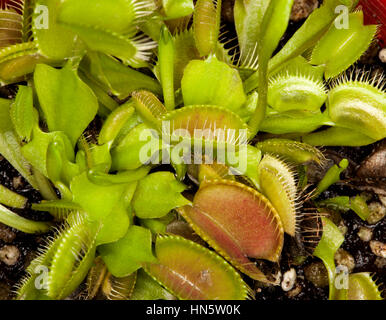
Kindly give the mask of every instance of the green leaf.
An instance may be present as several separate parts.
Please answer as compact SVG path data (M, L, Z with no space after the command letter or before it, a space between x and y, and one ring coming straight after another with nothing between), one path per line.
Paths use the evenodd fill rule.
M66 0L61 3L59 8L60 12L60 20L68 23L75 24L91 25L121 33L125 33L131 30L135 17L136 19L135 1L117 0L112 1L110 0Z
M140 219L140 225L150 230L154 234L152 235L156 235L160 233L165 233L168 225L169 224L175 219L175 212L171 212L165 216L161 218L155 219Z
M193 1L191 0L162 0L162 5L165 11L165 12L167 19L174 19L189 15L189 14L193 13L194 7Z
M348 167L349 163L347 159L344 159L340 161L339 166L335 164L328 170L322 180L319 182L315 192L313 196L315 197L317 196L326 190L333 184L334 184L340 180L340 174Z
M367 219L370 215L370 211L366 203L366 201L362 196L358 195L357 196L350 198L351 208L363 221L366 221Z
M115 139L121 130L124 125L133 115L135 109L131 105L127 103L117 108L112 112L110 114L104 122L99 134L98 141L99 144L105 144L112 143Z
M32 131L35 124L38 123L38 116L35 109L33 107L33 91L31 87L19 86L19 88L15 101L11 106L10 113L12 122L14 126L16 132L22 140L30 141L31 137Z
M17 136L14 131L11 120L10 115L10 109L11 100L1 99L0 97L0 154L25 178L34 188L39 189L37 182L35 178L31 173L31 166L22 154L21 149L20 142Z
M326 32L338 14L336 11L336 7L342 4L343 1L339 0L325 0L320 7L312 12L305 22L295 33L282 49L274 56L270 62L270 70L274 71L287 61L303 53L308 49L313 47ZM350 1L351 3L347 5L349 10L356 6L354 1Z
M318 245L315 249L313 254L322 260L328 272L329 284L329 299L331 300L336 298L336 294L338 294L335 289L335 264L334 257L336 252L342 244L344 240L344 237L337 226L330 220L326 217L322 217L323 228L323 232L322 237Z
M75 164L68 160L66 153L66 146L62 138L55 137L49 144L47 149L46 164L47 176L54 184L61 183L69 184L73 177L80 173L80 169L79 165Z
M290 111L278 113L276 112L268 113L262 122L260 127L261 131L267 132L275 134L298 133L306 133L311 132L315 130L324 125L331 125L333 124L328 116L327 112L312 112L300 110L290 110ZM309 142L303 139L303 142L309 143ZM271 111L270 109L267 110Z
M89 179L86 172L74 178L71 183L70 188L73 195L73 201L79 204L88 214L90 220L97 221L104 218L109 215L121 200L126 190L129 188L130 184L114 184L100 185L92 183Z
M378 141L360 132L351 129L339 127L330 127L328 129L311 133L306 135L302 137L302 141L311 145L318 146L349 146L353 147L358 146L363 146L371 144Z
M50 131L63 131L70 139L74 146L76 141L94 118L98 109L98 102L92 90L80 80L75 70L72 69L69 63L63 69L58 70L47 65L40 64L36 68L34 75L34 81L38 98Z
M193 28L195 43L201 57L204 56L215 53L220 29L221 13L221 9L222 1L220 0L216 1L212 0L197 0L195 4L195 8L193 18Z
M381 293L381 289L377 285L370 274L366 272L360 272L362 273L349 274L349 288L347 294L348 300L383 300Z
M66 135L62 132L56 132L46 133L41 130L38 126L35 126L32 133L32 138L30 142L21 148L22 153L27 160L31 163L33 167L40 171L44 176L48 177L47 164L47 153L49 145L53 142L58 141L63 143L65 158L62 160L74 161L74 152L70 141Z
M25 208L26 204L27 204L28 199L19 194L12 191L0 184L0 203L10 207L17 208Z
M186 66L181 83L182 92L185 105L215 105L222 106L236 112L243 106L247 98L244 92L242 81L237 71L229 66L225 63L220 61L214 56L211 56L204 61L200 60L193 60Z
M174 80L174 55L175 51L173 38L170 33L166 26L161 27L161 33L159 42L158 47L158 60L159 70L163 92L165 106L169 110L175 109L175 103Z
M262 152L257 148L250 145L246 145L246 150L244 149L235 153L235 159L237 159L237 163L229 163L229 160L227 164L233 168L241 174L249 178L253 184L257 187L259 187L258 167L262 157Z
M177 181L172 173L168 172L157 172L149 175L140 181L133 198L133 206L136 216L142 219L157 218L163 217L173 209L179 207L189 204L190 202L180 194L186 187L181 182Z
M142 21L144 17L152 14L155 8L154 2L145 0L141 2L125 0L120 0L112 2L108 0L97 0L97 2L89 0L82 2L69 0L62 5L58 19L59 23L79 35L89 49L102 52L119 58L126 64L136 67L145 67L150 55L148 51L156 46L156 43L145 37L140 38L135 36L138 30L138 24Z
M133 170L138 168L145 164L153 158L154 154L158 153L162 146L162 142L158 137L154 137L153 134L156 130L150 129L146 124L139 124L130 131L114 149L112 149L112 170Z
M257 58L257 42L259 41L260 29L264 14L270 1L260 0L236 0L234 7L234 17L236 30L240 47L241 56L240 57L244 64L253 61Z
M42 222L32 221L24 218L11 211L5 207L0 204L0 223L2 223L16 229L26 233L41 233L48 232L51 226L48 222Z
M134 290L131 297L131 300L159 300L161 299L166 300L170 300L171 294L154 280L145 272L142 269L137 272L137 279Z
M271 0L266 10L261 24L260 35L258 46L259 65L258 72L258 103L255 111L249 122L250 130L250 138L254 137L260 128L260 125L264 118L266 110L268 91L268 63L271 57L287 27L289 20L292 6L294 0Z
M161 87L158 81L142 73L124 65L116 60L102 53L93 52L89 52L82 61L80 66L81 70L98 82L106 92L110 91L122 99L130 95L134 90L145 89L157 94L161 94L162 92Z
M127 64L137 68L142 67L146 67L148 58L145 51L154 47L153 43L149 40L145 43L141 42L131 39L124 35L105 29L93 26L75 25L62 22L67 28L79 35L79 36L84 42L90 50L98 51L117 57Z
M120 201L114 206L110 214L106 216L101 219L97 220L93 223L93 227L98 231L96 242L97 246L103 244L115 242L122 238L126 234L129 227L132 223L133 217L132 209L130 205L129 205L131 201L137 186L137 182L134 182L127 184L127 187L122 196Z
M147 175L151 168L150 166L143 166L135 170L121 171L115 174L109 174L98 171L90 170L88 172L88 178L93 182L97 184L112 184L129 183L137 181L143 178Z
M141 268L143 263L150 262L156 262L156 258L153 256L152 249L152 238L150 230L134 225L129 228L125 236L118 241L110 244L103 245L98 248L103 260L106 264L109 271L116 277L125 277Z
M96 226L100 227L96 240L96 245L105 244L115 242L122 238L126 233L130 225L130 219L128 213L126 209L122 204L118 203L112 210L111 213L97 223Z
M365 26L363 23L363 11L357 11L349 15L347 28L337 28L334 23L315 47L312 53L311 64L322 64L326 65L325 74L326 79L336 76L358 60L363 53L367 50L376 33L377 29L377 25L369 25ZM336 19L336 21L342 18L339 15Z
M39 52L43 55L54 60L60 60L74 56L74 51L76 40L76 34L75 34L57 23L58 13L58 8L61 1L55 0L37 0L35 3L35 11L32 17L32 23L33 37L38 44Z

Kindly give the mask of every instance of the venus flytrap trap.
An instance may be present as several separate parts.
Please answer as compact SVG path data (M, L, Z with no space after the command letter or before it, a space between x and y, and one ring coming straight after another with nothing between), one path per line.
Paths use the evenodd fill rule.
M149 263L145 265L145 271L177 297L184 300L245 300L250 293L249 289L240 276L233 268L213 252L193 242L180 237L172 236L161 236L157 236L155 251L159 263ZM195 263L199 260L199 264ZM183 279L180 275L184 275Z
M258 44L258 51L259 67L257 73L259 77L258 84L258 89L259 99L254 113L249 121L250 131L250 137L255 136L259 129L261 123L265 117L267 100L268 98L268 68L269 60L279 42L287 27L292 6L294 0L279 0L275 1L271 1L268 6L262 21Z
M376 33L377 28L375 25L363 26L363 11L358 11L350 14L348 20L348 28L337 29L335 25L331 25L330 29L326 33L315 46L312 52L310 63L314 65L325 65L325 77L328 79L338 75L359 59L369 46L373 40ZM339 15L336 20L340 19Z
M214 180L203 182L193 201L193 206L182 207L179 211L197 233L223 256L241 271L254 279L269 283L274 283L271 274L267 276L254 265L249 258L264 259L275 262L279 259L283 244L284 233L281 220L275 209L264 196L255 190L242 184L226 180ZM245 226L253 224L253 228L245 228ZM234 219L239 223L233 224Z
M160 10L151 0L116 0L78 1L37 0L22 2L32 8L43 4L49 8L49 29L40 29L27 23L20 29L20 19L35 20L38 13L29 9L11 21L20 30L14 43L0 42L0 76L3 81L29 80L27 86L20 85L15 99L0 99L0 152L46 199L30 205L32 209L50 213L57 226L52 237L30 265L16 292L18 299L65 299L86 279L88 298L124 299L246 299L254 296L243 278L271 285L281 284L272 263L280 263L285 234L299 241L300 247L317 246L314 254L325 262L329 272L330 299L379 298L379 293L368 274L351 274L347 291L334 289L335 273L333 255L344 240L331 222L323 217L324 231L320 244L320 230L304 227L304 221L319 221L319 213L307 209L303 193L307 180L305 173L310 163L325 165L324 153L312 145L364 145L384 138L385 94L381 83L357 78L339 80L328 89L324 80L342 73L364 53L375 35L376 26L364 26L361 11L349 14L350 29L334 30L335 8L341 0L328 0L310 16L289 41L272 57L287 27L293 0L256 1L236 0L235 21L239 52L233 55L220 34L222 1L200 0L194 5L191 1L162 1ZM6 207L29 207L27 199L4 188L0 189L0 221L28 233L48 232L53 224L26 220ZM316 197L337 181L348 163L344 159L339 166L333 166L309 196L319 206ZM199 244L167 232L169 224L185 220L200 238ZM359 198L353 198L349 206L366 219L366 207ZM47 270L45 286L35 287L40 266ZM261 139L260 131L271 133L271 139ZM295 135L296 140L275 136L281 134ZM309 61L300 55L312 50ZM331 128L313 132L324 125ZM346 3L351 11L356 3ZM202 246L204 240L210 248Z
M219 35L221 14L221 5L222 1L210 0L198 0L195 6L195 10L193 16L193 26L195 43L201 57L203 56L207 56L215 51Z

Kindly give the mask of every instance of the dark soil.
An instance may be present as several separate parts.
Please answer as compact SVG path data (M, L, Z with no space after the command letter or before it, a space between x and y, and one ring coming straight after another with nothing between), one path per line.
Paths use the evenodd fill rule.
M257 300L328 300L328 286L318 287L308 280L304 270L313 263L321 261L319 259L304 255L304 251L300 250L294 240L286 235L280 266L276 266L283 274L291 268L296 270L296 282L292 290L286 292L279 286L266 287L260 284L246 280L255 291ZM369 242L362 241L357 234L360 227L365 226L373 230L373 239L386 243L386 218L374 225L370 225L362 221L353 211L338 214L338 218L348 228L342 248L350 253L355 258L355 267L353 272L374 272L380 283L386 283L386 272L382 264L377 263L377 258L372 252L369 246ZM0 299L11 299L14 286L25 273L25 269L35 254L37 247L43 243L44 235L38 236L28 235L0 224L0 249L6 245L13 245L17 247L20 253L20 257L15 265L9 266L0 261ZM327 157L336 163L344 157L350 159L350 166L344 176L345 182L333 186L321 195L320 199L343 195L352 196L358 194L363 181L356 178L355 174L358 167L372 152L375 146L371 145L366 147L356 148L339 147L333 148L326 148ZM0 156L0 183L10 189L19 193L28 198L30 203L42 200L40 194L29 185L6 160ZM359 66L371 67L373 69L384 68L377 55L379 48L376 44L360 61ZM235 36L232 18L233 14L232 9L233 0L224 1L223 20L231 36ZM51 218L45 213L32 211L28 209L15 211L24 217L35 220L47 220ZM280 43L278 51L304 22L304 19L296 22L291 21L288 30ZM15 96L15 88L12 86L0 87L0 97L11 98ZM380 186L385 181L377 180L372 180L373 185ZM15 189L14 177L20 179ZM372 192L372 197L376 200L378 195Z
M25 269L35 254L37 247L44 241L42 236L29 235L4 225L0 223L0 249L6 245L12 245L18 248L20 255L15 265L9 266L0 261L0 299L8 299L12 297L11 290L15 284L25 273ZM41 201L40 193L32 188L5 159L0 156L0 183L10 189L28 198L30 203ZM38 212L31 210L28 207L23 210L11 209L15 212L28 219L40 221L49 220L50 216L43 212ZM19 180L17 189L16 187L15 189L13 180L15 177Z

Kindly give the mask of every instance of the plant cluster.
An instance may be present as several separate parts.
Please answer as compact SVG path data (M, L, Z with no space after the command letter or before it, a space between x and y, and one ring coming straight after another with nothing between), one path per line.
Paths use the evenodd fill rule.
M277 51L279 42L287 28L293 0L235 0L234 12L237 48L228 48L228 36L220 33L221 1L205 0L163 0L156 3L150 0L9 0L0 11L0 79L3 85L19 85L15 99L0 99L0 152L45 199L36 204L4 187L0 187L0 222L27 233L53 232L30 265L16 292L17 299L65 299L87 279L87 298L101 294L108 299L166 299L172 296L182 299L245 299L254 296L244 279L248 278L277 286L278 280L272 270L261 265L280 262L285 233L300 240L299 246L311 245L313 254L323 260L329 272L331 299L381 299L378 288L368 273L349 274L349 288L336 290L333 255L344 241L340 231L330 220L304 208L304 197L318 206L317 196L339 179L339 175L347 166L347 159L330 168L314 192L305 195L307 165L312 162L324 166L324 155L316 146L363 146L386 138L386 97L381 74L371 78L362 70L344 73L369 47L377 33L377 25L363 25L363 12L355 10L356 2L351 0L327 0L313 12L285 45ZM213 160L199 164L179 162L169 145L182 143L190 149L203 151L203 158ZM27 208L30 204L33 210L50 212L53 222L31 221L18 215L10 208ZM158 166L153 150L169 152L170 167ZM206 154L206 145L216 150L233 150L220 159ZM304 219L320 223L324 230L303 228ZM234 158L246 161L246 171L237 173ZM243 158L239 144L244 129L248 142ZM41 287L36 285L42 265L48 269ZM337 14L335 7L344 4L350 13ZM255 139L258 132L271 133L271 139ZM169 123L172 137L161 128L164 121ZM172 224L179 224L183 230L170 233ZM186 222L201 239L194 238L187 230ZM161 134L142 139L150 129ZM195 135L196 129L206 130L206 136ZM141 150L150 145L145 161ZM345 18L348 28L337 27ZM195 184L195 189L187 185L187 180ZM361 206L357 211L365 218Z

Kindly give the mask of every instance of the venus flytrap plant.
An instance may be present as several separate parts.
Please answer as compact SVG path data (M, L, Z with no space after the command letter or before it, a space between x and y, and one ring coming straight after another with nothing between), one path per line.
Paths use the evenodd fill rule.
M137 279L133 293L131 296L131 300L172 300L176 298L171 294L163 287L146 273L143 269L142 269L137 272Z
M9 100L1 99L0 100L0 151L3 156L8 159L11 164L34 188L39 189L38 184L35 177L31 173L31 166L26 159L22 156L20 139L14 130L9 112L9 109L11 104Z
M313 12L311 14L302 26L295 33L282 49L269 61L269 70L271 74L277 71L287 62L304 53L308 49L313 47L326 32L338 15L335 11L335 7L344 3L340 0L325 0L321 6ZM245 82L245 87L247 92L254 90L258 86L259 76L258 72L254 72ZM352 1L346 1L347 9L352 10L358 1L354 0Z
M226 300L230 299L235 300L245 300L250 293L249 289L235 270L217 255L211 251L193 242L180 237L172 236L158 236L156 242L155 253L159 262L146 264L145 271L180 299L205 300ZM199 258L201 264L195 264ZM171 256L171 252L177 253ZM184 275L183 279L180 275Z
M335 77L351 65L356 62L369 46L373 40L377 30L377 26L373 25L367 26L363 25L363 11L358 11L350 14L348 18L348 28L337 29L335 25L331 25L330 29L326 33L315 46L312 52L310 63L316 65L325 65L325 77L330 78ZM338 20L342 17L338 16L335 20ZM332 43L336 46L331 47Z
M285 162L266 154L258 166L259 187L263 194L266 195L276 209L280 217L283 224L284 231L294 237L297 226L297 219L299 219L298 207L299 207L296 181L295 174Z
M162 85L165 104L166 109L171 110L175 108L174 89L174 44L171 35L165 25L161 30L161 34L159 42L158 53L159 62L160 70L161 83Z
M347 159L344 159L340 161L339 165L334 164L326 173L322 180L319 182L314 194L314 197L316 197L326 190L327 190L329 186L339 181L340 179L340 174L348 167L349 163Z
M279 112L285 112L291 110L299 110L318 111L324 103L327 97L323 82L319 80L315 80L301 75L292 75L288 74L285 76L277 76L271 79L269 85L267 102L273 109Z
M287 139L274 138L272 139L268 139L257 143L256 146L259 149L264 153L270 154L283 159L289 162L299 164L304 164L313 161L322 166L325 161L325 157L322 152L318 149L307 144L300 142Z
M95 86L106 93L111 92L119 98L124 99L134 91L140 89L145 89L157 94L163 93L162 92L160 84L154 79L134 69L126 67L121 63L115 59L108 56L105 53L89 52L81 62L80 67L80 74L83 74L87 80L86 84L94 83Z
M382 138L384 92L375 85L349 80L327 92L322 78L344 70L366 49L375 27L364 27L359 13L351 13L353 29L339 32L330 27L336 17L334 9L340 0L329 0L312 14L278 54L271 57L287 27L293 0L252 3L236 0L235 17L241 56L232 56L219 39L221 2L201 0L195 4L192 27L179 30L182 24L189 21L193 6L191 1L163 1L161 10L157 11L152 1L123 0L113 1L76 1L35 0L53 7L52 30L31 30L31 38L23 38L25 50L20 53L27 69L16 66L16 75L35 70L30 87L21 87L15 101L0 99L0 152L31 181L42 177L54 185L60 195L32 205L32 209L49 212L60 225L53 238L30 265L17 293L19 299L62 299L68 297L87 276L88 298L101 295L108 299L170 298L189 299L246 299L252 295L238 272L269 285L280 283L273 271L263 267L269 262L280 262L285 233L306 243L304 232L311 232L316 244L319 239L314 229L302 230L302 220L317 219L316 213L306 214L300 200L302 183L298 181L311 161L323 166L324 157L321 151L307 143L280 138L253 140L259 130L275 134L294 133L306 141L319 145L312 137L326 131L310 133L323 125L332 126L327 130L349 130L374 141ZM367 31L358 38L360 48L340 61L333 61L323 54L325 44L343 43L358 31ZM25 220L4 207L0 212L0 221L31 233L48 231L50 224ZM192 241L166 233L167 226L177 219L185 219L191 227L214 251ZM327 242L332 226L326 223L324 238L314 254L331 264L331 255L339 246L340 237ZM319 193L335 183L346 164L341 162L341 168L333 167L316 189ZM354 275L349 293L339 297L353 297L370 282ZM48 282L41 290L34 286L39 265L48 268ZM40 55L50 64L27 64L32 54ZM311 63L300 56L317 43ZM166 158L178 177L158 166ZM56 50L54 45L64 29L68 33ZM186 184L189 178L198 186L195 193ZM188 152L187 163L180 160L183 152ZM360 143L352 135L345 142ZM158 50L153 50L157 44L142 33L158 41ZM379 124L378 128L369 127L373 120ZM327 111L321 111L327 97ZM19 49L11 48L10 57ZM219 151L229 150L224 157ZM331 289L330 297L337 296Z
M32 221L24 218L20 216L8 209L2 205L0 205L0 222L14 228L26 233L42 233L46 232L50 229L51 225L49 223L43 222Z
M167 19L174 19L186 16L192 14L194 10L194 5L192 0L175 1L171 0L163 0L162 2L162 6L164 10Z
M193 201L193 206L187 206L178 210L191 225L194 230L223 256L241 271L254 279L269 283L276 283L273 279L262 272L249 260L250 258L265 259L272 261L278 261L283 243L283 229L281 220L275 209L263 195L245 185L227 180L204 181ZM247 230L243 227L246 223L255 226ZM236 219L239 223L235 224L231 223Z
M257 45L260 35L259 33L264 15L265 12L269 3L268 1L250 1L239 0L235 1L234 10L235 25L238 37L240 52L241 67L249 67L254 65L254 61L257 61L258 57L257 52Z
M338 145L359 146L369 144L384 138L385 118L385 93L383 87L383 76L374 77L371 81L365 73L361 74L358 72L353 72L349 75L340 77L334 82L327 101L328 112L330 118L333 122L334 127L316 133L312 133L303 137L303 141L315 145Z
M89 49L96 51L100 51L119 58L126 64L136 67L146 66L149 55L147 51L155 48L155 43L146 37L141 35L137 36L135 27L138 22L152 12L144 9L155 7L152 1L119 1L112 3L109 1L98 1L100 5L96 6L91 2L80 2L68 0L60 5L58 20L61 25L71 30L81 38ZM115 15L117 11L121 15L117 18ZM105 19L100 19L101 16L105 16ZM112 25L110 21L115 20ZM92 12L88 9L93 8Z
M195 9L193 17L193 25L194 35L196 46L201 56L207 56L215 51L219 35L221 14L221 8L222 0L198 0L195 6Z
M328 272L329 284L329 300L382 300L381 293L378 286L369 273L363 272L361 273L343 274L346 280L341 281L342 274L337 273L337 269L335 265L334 258L335 253L343 243L344 237L332 221L325 217L322 217L323 227L323 235L318 245L314 251L314 255L320 258L323 262Z
M311 133L310 136L319 132L314 133L312 132L325 125L334 125L327 113L319 111L313 112L298 110L293 110L280 113L268 108L267 109L267 115L261 123L261 131L281 135L279 134L298 133L299 137L303 134ZM306 134L302 140L302 141L313 145L308 139Z
M224 107L236 113L240 112L242 107L246 101L246 96L243 89L242 82L237 70L233 69L225 63L220 61L214 56L210 56L205 61L199 60L193 60L185 67L183 77L181 81L181 87L184 103L186 105L200 105L211 104Z
M32 72L38 63L51 63L55 65L61 65L64 59L72 57L74 52L79 49L74 49L79 45L75 40L75 34L72 33L58 25L56 20L58 12L58 1L54 0L21 0L16 2L19 6L18 15L19 13L22 27L20 30L22 37L22 42L7 47L1 50L0 55L0 76L2 81L7 82L16 82L21 79L27 74ZM37 8L43 6L49 10L42 13Z
M260 38L258 44L259 67L258 72L259 75L258 90L259 97L256 109L249 122L250 130L250 137L255 136L259 129L261 123L265 117L267 100L268 98L268 64L272 54L279 42L281 37L284 33L288 24L290 14L293 2L292 0L278 0L276 1L271 1L268 6L264 15L260 32Z
M110 273L108 273L105 278L102 287L102 291L107 300L128 300L132 295L136 282L137 275L134 273L126 277L119 278L115 277Z
M360 195L355 196L351 197L346 196L342 196L331 198L317 202L318 207L331 209L337 211L341 211L346 212L350 210L354 211L363 221L366 221L369 216L370 216L370 212L365 199Z
M341 233L339 229L328 218L322 217L323 229L323 234L321 239L318 245L314 250L313 255L321 259L326 267L328 273L329 285L329 299L332 300L336 299L336 298L339 293L339 289L336 288L335 283L335 267L334 256L336 252L344 241L344 237Z
M24 197L16 193L1 185L0 186L0 203L7 206L15 208L25 208L25 207L27 203L27 199Z

